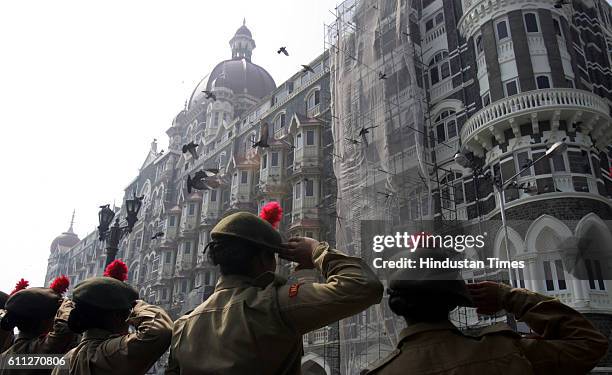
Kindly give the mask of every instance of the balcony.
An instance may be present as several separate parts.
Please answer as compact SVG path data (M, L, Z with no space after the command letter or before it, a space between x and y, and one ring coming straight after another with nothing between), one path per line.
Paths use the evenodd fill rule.
M604 100L595 94L586 91L568 88L546 89L530 91L501 99L482 109L467 120L461 131L462 144L469 150L482 157L485 151L492 147L491 142L492 136L500 143L504 141L504 131L511 128L516 136L520 136L519 126L531 122L535 131L538 126L538 121L551 121L551 130L557 130L559 126L559 121L565 120L570 128L578 122L582 122L582 130L588 133L593 133L599 144L605 144L611 135L610 130L610 119L608 106Z
M431 30L426 33L424 39L424 45L428 45L434 41L438 38L445 35L446 34L445 25L443 22L442 24Z
M457 27L461 34L466 38L475 34L479 31L483 24L487 22L501 14L526 7L534 7L533 3L528 0L461 0L462 5L463 15L457 23ZM540 0L537 4L537 8L547 9L559 13L565 14L566 18L570 19L572 15L571 7L562 7L562 9L555 8L555 0Z

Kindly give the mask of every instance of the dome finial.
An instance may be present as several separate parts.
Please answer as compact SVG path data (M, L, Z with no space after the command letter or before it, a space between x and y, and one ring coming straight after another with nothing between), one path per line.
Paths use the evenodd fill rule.
M244 16L243 21L243 25L239 27L232 39L230 40L230 44L232 51L232 59L240 59L244 58L248 61L252 60L251 59L252 52L255 47L255 42L252 37L251 31L246 26L246 19Z
M73 231L73 227L75 216L75 209L73 209L72 217L71 219L70 226L68 230L68 233L74 233Z

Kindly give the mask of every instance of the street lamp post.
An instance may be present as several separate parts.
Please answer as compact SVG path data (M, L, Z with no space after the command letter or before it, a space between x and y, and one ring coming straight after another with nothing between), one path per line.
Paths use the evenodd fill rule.
M500 204L500 213L504 235L504 242L506 255L508 262L509 281L512 285L512 269L510 263L511 259L508 246L509 239L508 228L506 219L505 204L505 191L511 184L515 183L517 178L525 171L540 161L562 153L567 149L567 143L560 141L553 144L543 155L527 164L517 173L510 177L505 182L500 174L499 179L493 181L493 185ZM465 168L475 169L475 167L470 159L469 159L462 153L456 154L454 159L457 164Z
M144 197L138 197L134 194L133 199L127 199L125 203L126 211L126 219L127 225L123 226L120 226L119 217L115 217L115 212L111 209L110 209L108 204L100 207L101 209L98 214L99 220L98 232L100 241L106 241L106 266L114 260L119 249L118 248L120 240L127 234L131 232L138 219L137 216L142 205L142 201ZM114 217L115 218L115 222L113 226L109 227Z

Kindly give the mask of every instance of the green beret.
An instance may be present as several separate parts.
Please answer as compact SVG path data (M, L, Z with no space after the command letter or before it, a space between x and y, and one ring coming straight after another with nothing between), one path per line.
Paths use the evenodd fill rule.
M130 285L124 282L111 277L94 277L85 280L76 285L73 291L72 300L78 305L79 301L94 307L107 310L123 310L131 308L134 301L139 298L138 292Z
M47 319L54 316L60 304L62 297L50 288L37 287L33 287L18 291L9 297L6 301L4 308L9 315L23 319Z
M237 212L222 219L215 225L211 232L211 239L218 240L227 237L239 238L245 240L267 247L275 249L279 247L282 242L282 238L280 234L270 223L251 213L247 212Z
M4 309L5 304L9 296L5 293L0 291L0 309Z

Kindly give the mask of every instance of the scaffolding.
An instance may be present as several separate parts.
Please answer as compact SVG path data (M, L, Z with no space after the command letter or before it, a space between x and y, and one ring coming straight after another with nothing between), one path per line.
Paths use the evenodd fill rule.
M436 139L431 125L429 96L424 77L427 67L423 64L420 33L420 0L347 0L336 7L335 20L326 30L325 42L330 54L330 88L332 96L331 114L334 143L334 170L338 181L336 241L340 249L368 260L372 252L362 248L362 222L380 223L376 233L391 233L394 229L410 227L421 231L425 222L434 223L436 233L455 233L460 230L454 197L453 171L440 167L431 148L433 141L447 147L452 146ZM405 322L392 314L385 299L379 304L357 315L339 322L341 374L358 374L374 362L387 356L395 347ZM473 311L463 308L452 313L451 318L459 328L467 329L477 316Z

